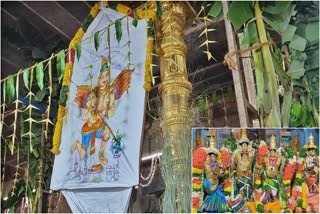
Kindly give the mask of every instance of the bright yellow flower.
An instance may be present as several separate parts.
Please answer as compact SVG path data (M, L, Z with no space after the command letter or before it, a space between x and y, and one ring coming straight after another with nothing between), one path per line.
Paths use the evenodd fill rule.
M100 3L97 3L91 8L90 13L90 14L93 18L96 17L100 10Z
M197 168L193 167L192 168L192 172L195 173L199 174L202 173L202 169Z
M127 15L130 11L132 9L120 3L118 3L116 9L116 11L119 11L117 12Z
M73 72L71 72L73 65L71 62L69 62L66 64L63 80L62 85L65 86L69 85L70 83L71 73Z
M192 186L193 189L201 189L201 184L193 183Z
M284 184L286 185L290 184L291 180L283 180Z

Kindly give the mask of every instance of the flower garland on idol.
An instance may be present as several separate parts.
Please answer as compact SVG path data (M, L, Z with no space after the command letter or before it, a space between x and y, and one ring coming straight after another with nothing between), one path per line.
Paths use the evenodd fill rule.
M255 203L258 212L263 213L264 211L264 206L261 201L261 198L263 194L262 176L263 166L263 160L264 158L267 154L269 150L268 151L268 146L265 141L261 140L259 142L258 152L258 156L256 166L256 170L254 175L255 181L254 180L255 190Z
M192 213L196 213L202 201L203 196L202 185L204 166L207 156L207 154L204 148L199 148L194 151L192 159Z
M296 199L297 205L295 209L295 212L303 212L304 208L305 210L307 206L306 198L307 200L307 191L306 178L303 172L305 169L305 162L304 158L306 157L306 153L307 149L305 144L299 153L299 157L297 157L297 169L295 178L296 182L296 184L293 188L292 194Z
M61 154L59 149L61 141L61 134L63 126L63 120L67 111L67 104L69 88L70 83L72 74L73 66L76 50L77 45L80 43L83 36L94 19L98 14L100 10L101 3L99 2L92 7L88 16L86 17L81 26L69 44L69 52L66 58L66 64L62 83L62 87L60 91L58 106L57 120L55 126L53 138L53 146L51 152L56 155ZM148 23L147 36L148 36L146 48L145 75L145 82L143 87L147 91L151 91L152 73L152 55L154 40L154 27L153 21L155 17L155 4L153 1L148 8L143 8L137 11L136 12L138 19L148 18ZM120 3L109 1L104 1L105 6L114 9L120 13L133 17L134 15L134 10Z

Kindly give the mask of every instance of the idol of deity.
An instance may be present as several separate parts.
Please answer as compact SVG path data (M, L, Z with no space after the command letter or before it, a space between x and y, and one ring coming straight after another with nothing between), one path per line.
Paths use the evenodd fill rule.
M281 158L279 154L277 154L276 139L275 135L273 133L271 137L270 136L269 151L267 155L264 159L263 166L264 164L263 181L264 194L261 201L264 203L271 202L277 200L279 192L279 188L281 179L281 177L279 169L281 162Z
M219 151L214 147L215 144L211 142L210 147L206 150L208 154L204 169L205 174L205 178L203 180L203 190L205 191L206 195L204 200L197 211L201 213L204 212L219 213L228 212L232 210L227 203L226 198L223 193L223 191L219 183L219 178L223 173L223 169L221 164L219 163L218 158Z
M305 161L306 167L306 182L310 193L318 193L319 190L318 189L319 163L319 159L316 152L317 148L317 147L314 143L314 138L311 132L310 131L309 140L309 141L307 145L307 156Z
M195 141L194 139L193 153L196 149L203 147L205 147L205 141L202 137L201 135L201 131L202 130L198 129L196 131Z
M235 154L233 164L233 169L235 170L237 187L239 191L242 195L245 201L247 201L251 198L252 194L252 175L253 153L251 149L249 149L249 140L247 137L247 130L242 128L241 133L241 137L239 141L240 150L238 150Z
M298 131L296 131L294 137L294 139L292 141L291 148L295 155L298 156L298 154L300 151L300 146L299 135Z

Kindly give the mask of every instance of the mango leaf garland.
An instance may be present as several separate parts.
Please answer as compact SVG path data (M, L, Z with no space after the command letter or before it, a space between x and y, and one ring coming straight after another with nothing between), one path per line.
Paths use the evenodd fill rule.
M119 44L122 37L121 21L120 19L119 19L115 21L116 38L118 42L118 44Z
M137 10L134 10L134 19L132 21L132 25L135 27L137 27L138 23L138 17Z
M23 78L25 87L29 90L29 69L25 69L23 72Z
M14 77L11 75L10 75L7 81L6 85L6 89L8 97L10 101L13 100L13 99L15 95Z
M62 50L58 53L57 58L57 62L56 66L58 73L58 79L60 83L62 79L64 74L65 66L65 52L66 51Z
M43 63L41 62L37 64L36 69L36 76L38 87L39 85L40 90L42 90L44 86L44 78L43 67Z
M99 31L97 31L96 33L95 31L94 38L94 43L96 51L98 51L99 45Z
M76 46L76 50L77 56L78 61L79 61L81 54L81 42L78 42Z

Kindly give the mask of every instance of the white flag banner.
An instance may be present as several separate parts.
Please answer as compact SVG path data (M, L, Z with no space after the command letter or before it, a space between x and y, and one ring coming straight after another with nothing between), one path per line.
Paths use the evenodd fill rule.
M147 31L145 20L140 20L137 27L132 26L132 17L126 17L121 20L122 36L119 45L116 36L115 24L111 25L109 34L106 26L124 16L111 9L103 8L94 20L82 38L80 59L75 58L69 92L68 109L64 120L61 138L60 154L55 157L51 183L51 190L68 189L119 187L131 187L139 183L139 155L144 113L145 92L143 88L144 78L144 67L146 55ZM98 37L99 45L96 51L94 33L100 31ZM110 37L110 44L108 40L108 33ZM127 28L129 28L129 37Z

